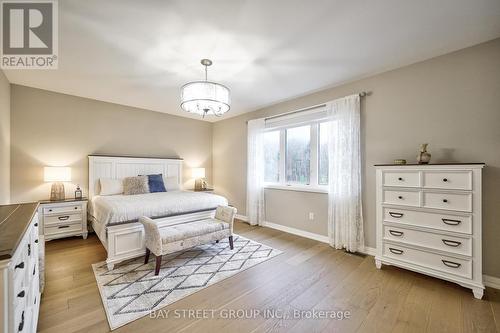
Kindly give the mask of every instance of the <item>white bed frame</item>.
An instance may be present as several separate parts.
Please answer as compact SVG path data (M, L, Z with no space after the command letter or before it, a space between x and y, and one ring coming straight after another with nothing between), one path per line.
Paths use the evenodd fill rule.
M125 260L141 256L145 254L144 236L144 230L142 224L138 222L128 223L120 225L107 226L105 230L101 230L103 225L92 216L91 203L94 196L99 194L100 190L99 179L103 178L120 179L125 177L136 176L142 174L162 174L166 177L176 177L180 188L182 188L182 159L147 158L107 156L89 155L89 216L91 220L93 228L107 251L107 257L106 262L109 270L113 269L115 264ZM166 217L157 219L160 228L173 223L186 222L212 217L215 211L211 210Z

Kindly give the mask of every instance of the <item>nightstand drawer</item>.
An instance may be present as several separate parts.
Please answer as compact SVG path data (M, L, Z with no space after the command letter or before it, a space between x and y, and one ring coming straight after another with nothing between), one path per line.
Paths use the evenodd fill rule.
M44 215L47 214L60 214L76 212L81 212L82 210L82 205L80 204L76 204L74 205L70 205L59 207L51 207L43 208L43 211Z
M45 227L47 227L53 225L68 224L76 222L80 222L82 219L82 214L80 213L72 213L70 214L63 214L51 216L46 216L44 219L45 223Z
M417 171L386 171L383 175L383 186L412 187L420 187L420 173Z
M472 190L472 171L462 171L458 172L448 171L425 171L424 174L424 187L429 188L449 189L466 190Z
M76 223L78 224L67 224L54 226L46 227L44 228L45 234L46 235L53 235L65 233L73 233L82 231L82 227L81 223Z
M384 199L384 203L389 204L409 206L413 206L417 207L420 206L420 192L416 191L394 190L383 190Z

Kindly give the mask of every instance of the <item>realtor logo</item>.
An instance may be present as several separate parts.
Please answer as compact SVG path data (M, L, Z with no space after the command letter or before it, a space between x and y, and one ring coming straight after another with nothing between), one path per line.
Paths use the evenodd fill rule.
M58 46L57 23L57 1L1 1L2 34L2 41L1 68L6 69L57 69L58 60L57 53Z

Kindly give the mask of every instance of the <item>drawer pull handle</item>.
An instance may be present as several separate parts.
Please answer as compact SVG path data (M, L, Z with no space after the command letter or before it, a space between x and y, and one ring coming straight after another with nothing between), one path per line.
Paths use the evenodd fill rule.
M65 221L69 219L71 217L68 215L64 216L61 216L57 218L61 221Z
M79 207L74 207L75 210L79 209L77 208Z
M443 264L448 267L454 268L458 268L462 265L460 263L452 262L453 261L442 260Z
M443 178L443 182L447 182L449 180L447 178Z
M403 217L404 214L402 213L393 212L389 212L389 215L395 218L399 218Z
M38 227L38 223L35 223L34 226L37 227Z
M449 201L446 199L441 200L444 202L442 203L447 203Z
M25 295L25 291L24 290L20 292L19 292L17 296L18 297L23 298Z
M24 311L23 311L21 316L22 318L20 323L18 327L18 330L19 332L23 330L24 326Z
M37 239L36 238L35 243L38 243L40 241Z
M456 241L449 240L445 239L442 239L442 242L446 245L454 247L457 247L461 245L463 243Z
M63 225L65 226L58 226L58 229L68 228L71 226L67 225Z
M401 177L398 178L399 181L403 181L403 178Z
M391 235L399 237L404 235L404 233L399 231L391 230L389 230L389 232Z
M398 196L398 199L403 199L403 196Z
M31 275L35 275L36 271L36 265L33 269L33 274Z
M448 225L458 225L463 221L457 220L442 218L443 223L447 224Z
M394 254L400 255L404 253L404 251L402 250L393 248L389 248L390 252L392 252Z
M23 262L19 263L19 264L15 266L15 269L20 268L18 269L23 269L24 267L24 262Z

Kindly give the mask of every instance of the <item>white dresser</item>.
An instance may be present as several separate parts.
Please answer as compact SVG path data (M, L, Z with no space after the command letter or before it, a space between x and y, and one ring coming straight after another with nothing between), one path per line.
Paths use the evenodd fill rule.
M39 246L43 246L43 240L39 234L37 211L37 203L0 206L0 332L4 333L23 332L36 332L40 302Z
M472 290L476 298L482 299L484 288L482 274L482 237L481 233L482 215L482 201L481 197L482 171L484 164L474 164L412 165L376 165L377 213L377 245L376 266L381 269L382 264L393 265L453 282Z

